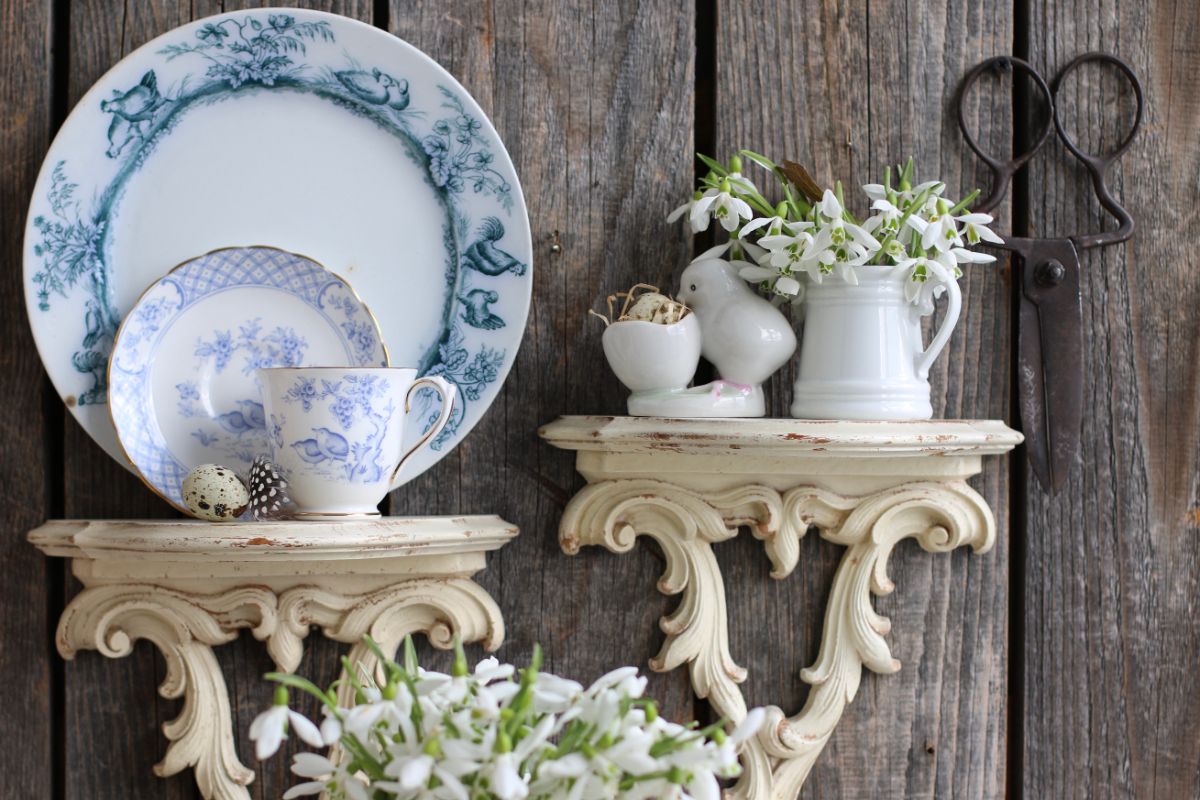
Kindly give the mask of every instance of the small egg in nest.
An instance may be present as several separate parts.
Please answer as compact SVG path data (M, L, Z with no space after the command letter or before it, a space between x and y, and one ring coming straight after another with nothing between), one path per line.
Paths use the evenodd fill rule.
M233 469L215 464L206 464L194 468L183 481L182 492L184 504L192 515L200 519L216 522L236 520L247 510L250 500L248 490Z

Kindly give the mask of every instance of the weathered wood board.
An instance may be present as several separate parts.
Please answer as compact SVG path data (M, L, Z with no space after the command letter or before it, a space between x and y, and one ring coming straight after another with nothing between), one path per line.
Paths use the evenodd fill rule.
M654 591L662 559L646 546L621 557L593 550L565 557L554 538L563 503L580 484L569 455L538 442L536 428L561 414L620 413L624 394L602 363L598 323L585 315L605 295L642 280L667 286L698 245L662 219L691 189L694 148L723 158L738 146L806 162L818 178L854 186L908 155L962 193L988 180L954 124L952 102L961 75L982 57L1017 51L1048 74L1085 49L1113 50L1133 62L1147 86L1144 132L1113 175L1113 186L1139 220L1133 243L1083 257L1087 399L1083 457L1064 492L1047 498L1018 463L993 462L975 484L995 509L1001 535L991 554L933 558L907 547L891 559L896 592L876 605L894 624L889 643L905 668L895 676L870 676L808 781L805 797L1195 797L1200 795L1200 705L1193 674L1200 656L1200 527L1197 280L1188 235L1200 196L1200 12L1194 3L857 2L689 0L582 2L326 0L308 3L389 29L439 60L476 96L509 147L526 193L535 243L534 302L521 352L502 395L468 440L429 472L389 498L393 514L497 513L521 527L523 536L493 557L481 580L507 615L509 640L500 654L521 663L540 641L550 669L586 680L621 662L645 662L661 642L656 619L675 604ZM46 516L151 517L171 514L135 477L115 467L64 410L39 365L25 319L20 263L27 197L54 128L95 79L130 50L186 20L259 3L209 0L0 0L5 131L0 216L9 268L1 293L6 399L0 418L6 456L0 469L7 577L0 585L0 676L12 690L0 730L14 745L2 759L4 796L92 799L199 797L189 775L160 780L150 771L165 749L158 727L179 709L156 694L163 663L148 645L115 662L89 652L63 666L51 647L56 615L77 586L62 564L43 560L22 537ZM797 672L813 660L837 549L809 536L797 575L774 583L758 543L744 536L719 548L731 606L733 656L751 670L748 698L795 710L806 694ZM965 316L933 374L935 411L939 416L1011 419L1012 325L1007 267L970 268L963 282ZM1106 224L1080 170L1054 143L1033 164L1017 220L1005 205L997 229L1069 234ZM271 667L261 645L245 637L217 651L233 694L242 754L251 754L245 729L269 694L260 675ZM1085 121L1120 115L1119 82L1097 69L1064 86L1063 99ZM1014 133L1008 94L980 92L967 109L975 131L999 156L1011 151ZM681 671L652 678L652 690L673 717L707 716ZM332 679L341 648L310 636L302 670L320 682ZM253 796L276 799L291 782L282 757L258 766ZM770 384L772 413L785 414L793 372L787 367ZM1081 138L1102 147L1121 131L1115 121L1096 139Z
M0 23L6 40L0 54L0 105L3 109L3 178L0 182L0 244L7 267L0 282L0 368L5 399L0 419L0 507L4 525L0 533L0 552L5 574L0 584L0 681L7 689L4 713L0 713L0 736L14 745L12 755L4 759L2 786L15 796L50 797L56 786L56 765L61 763L61 670L47 635L60 608L58 566L39 558L24 541L24 531L51 511L57 502L57 470L61 457L61 444L53 429L63 415L40 365L24 313L24 283L19 269L27 201L50 137L52 77L50 42L51 6L49 0L30 2L7 0L0 2Z
M1130 243L1082 255L1085 399L1082 457L1065 489L1052 499L1042 494L1031 476L1023 516L1028 541L1024 581L1024 770L1019 780L1029 796L1080 797L1194 798L1200 795L1200 699L1195 675L1200 658L1200 548L1197 471L1200 448L1200 337L1200 282L1188 234L1200 200L1200 10L1195 3L1034 3L1030 13L1029 60L1049 75L1083 51L1117 52L1137 70L1146 88L1143 131L1109 177L1109 186L1134 215L1138 229ZM1029 171L1033 229L1051 236L1113 228L1093 196L1086 172L1054 141ZM1064 83L1058 99L1065 123L1086 150L1101 153L1116 146L1132 122L1133 97L1113 70L1086 67Z

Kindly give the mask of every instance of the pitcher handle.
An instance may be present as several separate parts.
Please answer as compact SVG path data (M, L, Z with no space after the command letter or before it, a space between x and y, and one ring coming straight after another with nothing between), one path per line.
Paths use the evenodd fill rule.
M406 462L432 438L442 431L449 420L453 409L455 390L454 385L439 377L425 377L417 379L410 387L405 398L405 414L411 412L413 393L422 388L430 388L438 394L441 399L441 409L438 418L430 429L403 455L393 471L389 482L394 484L396 478Z
M947 291L947 306L945 316L941 325L929 345L917 358L915 365L918 379L927 380L930 368L949 340L960 315L961 307L961 292L956 279L952 277L944 284Z

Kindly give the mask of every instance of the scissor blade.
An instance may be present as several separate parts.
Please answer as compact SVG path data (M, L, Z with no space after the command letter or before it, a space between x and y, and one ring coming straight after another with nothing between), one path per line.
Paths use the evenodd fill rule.
M1021 260L1022 292L1019 314L1018 395L1029 460L1042 486L1051 493L1061 488L1079 454L1082 417L1083 381L1082 317L1080 298L1078 256L1070 240L1041 241L1034 257ZM1045 266L1055 262L1062 266L1061 271ZM1057 283L1047 278L1059 277Z

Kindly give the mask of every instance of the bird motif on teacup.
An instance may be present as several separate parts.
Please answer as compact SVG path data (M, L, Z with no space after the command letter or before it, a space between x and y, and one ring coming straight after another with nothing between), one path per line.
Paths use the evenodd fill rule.
M350 452L349 444L345 438L339 434L324 427L313 428L314 437L295 442L291 445L304 461L311 464L317 464L327 460L344 460Z
M262 403L250 400L241 400L236 402L240 409L227 412L216 416L215 420L227 432L240 435L251 430L260 430L265 429L265 413Z
M489 330L493 330L506 326L502 318L491 312L490 304L495 303L499 300L499 295L496 291L481 289L475 289L458 298L463 305L462 318L472 327Z
M702 339L702 355L712 363L723 381L744 388L758 386L787 362L796 350L796 336L789 321L775 306L759 295L738 275L735 267L727 261L709 258L695 261L683 271L678 299L692 309L700 323Z
M363 70L349 70L334 72L335 77L355 98L372 105L385 105L397 111L406 109L410 103L409 86L407 79L398 79L376 68L369 71Z
M509 272L519 276L525 273L527 265L495 245L505 234L504 226L497 217L486 217L481 225L478 239L468 247L463 256L464 265L489 276L497 276Z
M108 131L109 148L106 153L109 158L116 158L129 143L144 136L143 123L153 120L155 114L165 102L157 87L157 79L154 71L150 70L144 74L140 82L132 88L124 92L113 90L113 97L100 102L101 111L113 115Z

